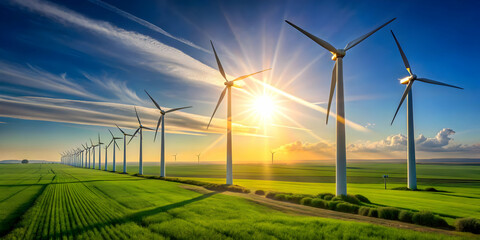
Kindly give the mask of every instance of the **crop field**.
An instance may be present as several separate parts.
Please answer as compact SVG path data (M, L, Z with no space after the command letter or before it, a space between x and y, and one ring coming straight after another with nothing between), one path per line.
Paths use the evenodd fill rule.
M424 164L417 164L417 173L419 188L433 187L442 192L390 190L394 187L406 187L406 165L395 163L350 163L347 171L348 187L349 193L365 195L376 204L416 210L428 210L444 216L451 225L456 217L473 217L480 218L480 165ZM278 164L274 165L242 164L234 166L234 183L253 190L257 190L312 194L325 193L323 192L335 193L335 165L305 164ZM186 178L215 183L224 183L224 165L172 165L167 166L167 176ZM157 166L146 166L143 171L147 175L158 175ZM384 189L383 175L388 173L387 190ZM134 166L129 166L132 173L136 170Z
M442 235L380 226L368 223L293 215L254 203L245 198L214 192L202 193L185 189L178 183L101 171L77 168L55 164L1 164L0 169L0 237L4 239L174 239L365 239L439 239L466 238L472 235ZM249 179L238 183L253 183L262 181ZM272 182L271 188L281 187ZM286 182L287 186L295 182Z

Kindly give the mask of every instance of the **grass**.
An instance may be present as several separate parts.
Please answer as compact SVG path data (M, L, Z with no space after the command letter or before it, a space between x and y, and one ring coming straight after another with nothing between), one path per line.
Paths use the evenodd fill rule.
M54 164L31 164L25 165L0 165L0 191L0 197L3 205L12 209L4 214L1 224L8 231L3 231L0 236L5 239L35 239L39 238L86 239L223 239L231 238L236 239L453 239L461 237L424 233L407 230L389 228L366 223L350 222L314 217L292 216L251 202L246 199L217 193L202 194L181 188L179 183L134 177L133 176L76 168ZM36 192L24 196L13 202L15 197L33 186L39 186ZM19 218L9 218L12 213L19 212L15 209L21 209ZM21 187L28 187L23 191Z
M389 206L417 211L425 210L433 212L445 217L449 224L453 225L457 217L471 217L480 218L480 165L474 165L418 164L417 169L419 188L425 189L432 186L440 192L420 191L408 191L392 190L393 187L406 187L406 164L390 163L350 163L347 171L348 181L348 193L353 194L362 194L375 204ZM282 164L274 165L243 164L234 166L234 183L248 188L253 191L258 190L281 192L287 192L314 195L325 192L335 193L335 169L333 165L321 164L294 164L290 165ZM224 176L225 168L221 165L172 165L168 165L168 175L174 177L182 177L201 181L217 183L224 183ZM158 174L158 166L144 166L144 174ZM387 190L384 190L382 174L389 174ZM130 171L135 171L135 166L129 166Z

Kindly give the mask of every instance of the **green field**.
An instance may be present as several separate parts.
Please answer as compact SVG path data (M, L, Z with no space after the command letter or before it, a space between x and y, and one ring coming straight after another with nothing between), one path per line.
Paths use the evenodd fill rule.
M406 187L406 165L395 163L350 163L347 171L348 181L348 192L354 194L361 194L366 196L373 202L377 204L415 210L428 210L447 217L446 219L450 224L454 224L454 218L463 217L473 217L480 218L480 165L425 164L417 165L418 188L433 187L444 192L407 191L389 190L393 187ZM267 191L274 191L311 194L316 194L326 192L335 193L335 169L334 165L306 164L294 164L290 165L282 164L274 165L240 164L234 166L234 183L253 190L260 189ZM225 167L221 165L170 165L167 169L168 176L181 177L216 183L224 183L224 177ZM144 175L158 175L159 166L145 166ZM389 174L387 189L385 191L382 175ZM131 172L136 172L136 166L129 166Z
M389 228L371 224L322 218L289 215L251 202L244 198L231 196L215 192L203 194L181 188L179 183L143 178L94 170L76 168L55 164L1 164L0 169L0 237L7 239L36 239L40 238L69 239L207 239L384 239L439 239L462 238L444 235ZM179 172L195 166L178 166ZM272 188L281 187L272 183Z

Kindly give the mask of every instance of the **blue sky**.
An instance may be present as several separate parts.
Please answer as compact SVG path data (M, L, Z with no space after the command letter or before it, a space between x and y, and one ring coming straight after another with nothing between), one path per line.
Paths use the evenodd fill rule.
M263 87L259 82L263 82L300 99L325 108L333 63L328 52L285 23L287 19L340 48L352 40L394 17L397 19L348 52L344 59L346 118L363 128L347 127L348 158L405 158L406 108L402 107L393 126L390 122L404 89L397 79L408 76L389 30L395 32L409 60L414 74L466 88L461 90L416 82L414 86L415 135L420 136L417 148L419 157L480 157L479 121L480 115L478 59L480 34L477 26L480 18L477 13L480 3L475 1L451 2L421 1L139 1L51 1L11 0L1 2L0 41L0 144L1 159L18 159L23 158L57 160L59 151L77 146L100 133L103 138L108 138L107 128L116 123L131 130L136 126L133 106L139 106L140 115L151 128L159 116L143 90L148 90L162 107L171 108L192 105L191 109L167 117L167 155L179 153L179 160L194 161L200 151L209 161L222 161L225 155L224 142L225 102L220 109L209 132L205 128L223 86L210 45L212 39L228 75L234 77L272 67L272 71L244 81L242 89L234 89L235 157L240 161L262 162L268 159L270 149L280 149L279 158L284 160L329 159L334 157L334 121L325 126L325 114ZM265 94L275 102L277 112L266 117L253 106L253 100ZM157 161L159 144L152 141L153 133L147 133L145 139L147 161ZM138 149L136 141L132 141L129 160L135 161Z

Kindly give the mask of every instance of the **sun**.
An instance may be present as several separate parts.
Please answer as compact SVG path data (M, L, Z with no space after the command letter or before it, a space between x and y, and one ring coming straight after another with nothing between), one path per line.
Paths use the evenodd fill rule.
M253 107L258 115L259 116L264 119L271 119L276 110L276 105L274 99L272 99L272 97L265 95L262 95L255 97L253 103Z

